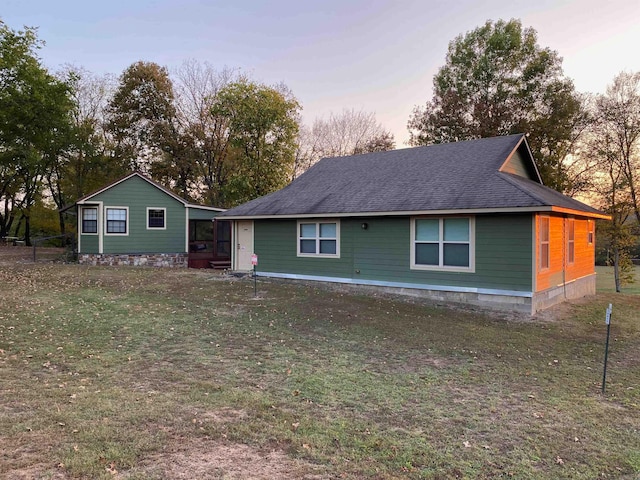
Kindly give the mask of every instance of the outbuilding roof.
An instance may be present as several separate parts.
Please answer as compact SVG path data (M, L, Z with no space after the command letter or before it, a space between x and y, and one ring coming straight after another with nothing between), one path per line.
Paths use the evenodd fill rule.
M543 185L524 135L513 135L350 156L323 159L283 189L251 201L222 213L220 217L251 218L415 214L422 213L459 213L501 211L567 211L595 217L609 218L601 212Z

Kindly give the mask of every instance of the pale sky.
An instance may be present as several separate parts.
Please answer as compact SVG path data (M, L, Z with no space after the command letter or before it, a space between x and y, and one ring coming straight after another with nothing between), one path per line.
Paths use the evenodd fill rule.
M302 104L305 123L345 108L374 112L379 122L395 135L397 147L403 147L408 137L406 125L413 108L431 98L433 74L444 64L448 42L490 20L520 18L524 27L533 27L538 33L539 44L557 51L562 57L565 74L572 78L578 91L601 93L619 71L640 71L640 0L488 0L482 1L460 0L328 0L324 1L286 0L115 0L103 1L79 0L3 0L0 17L10 28L21 29L24 25L39 27L39 37L47 43L39 53L45 65L54 71L67 63L82 67L97 74L111 73L117 75L136 60L152 61L172 69L191 59L209 63L217 68L240 68L254 80L269 84L284 82Z

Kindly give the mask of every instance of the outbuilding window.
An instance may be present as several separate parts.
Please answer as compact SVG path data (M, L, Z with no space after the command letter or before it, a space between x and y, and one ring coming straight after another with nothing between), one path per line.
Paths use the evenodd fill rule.
M340 253L339 242L339 237L340 223L336 220L331 221L299 221L297 226L298 230L297 239L297 252L298 256L335 257L339 257Z
M97 219L98 211L97 207L82 207L82 234L97 234Z
M166 229L165 218L166 212L166 208L147 208L147 229Z
M412 242L411 247L411 269L462 271L474 271L474 217L456 217L428 218L412 218L411 229Z
M128 208L124 207L106 207L106 234L123 235L128 235L127 221L128 213Z

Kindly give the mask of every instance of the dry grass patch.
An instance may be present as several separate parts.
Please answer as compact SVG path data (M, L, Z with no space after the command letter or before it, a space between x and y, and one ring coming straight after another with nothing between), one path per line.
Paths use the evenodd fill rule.
M206 271L16 263L0 267L0 279L7 280L0 294L0 478L380 478L467 478L572 479L615 478L640 474L640 367L637 353L640 349L640 297L603 295L569 304L531 319L502 317L481 311L452 309L424 302L293 283L259 280L259 298L254 297L251 279L226 278ZM615 303L607 394L600 395L604 335L603 314L608 302Z

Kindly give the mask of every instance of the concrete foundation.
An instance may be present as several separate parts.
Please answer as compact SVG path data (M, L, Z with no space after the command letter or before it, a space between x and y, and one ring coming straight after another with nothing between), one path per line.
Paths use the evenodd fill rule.
M544 291L535 293L532 299L532 314L536 312L550 307L566 300L579 298L591 295L595 295L596 291L596 274L594 274L571 281L563 285L553 287Z

